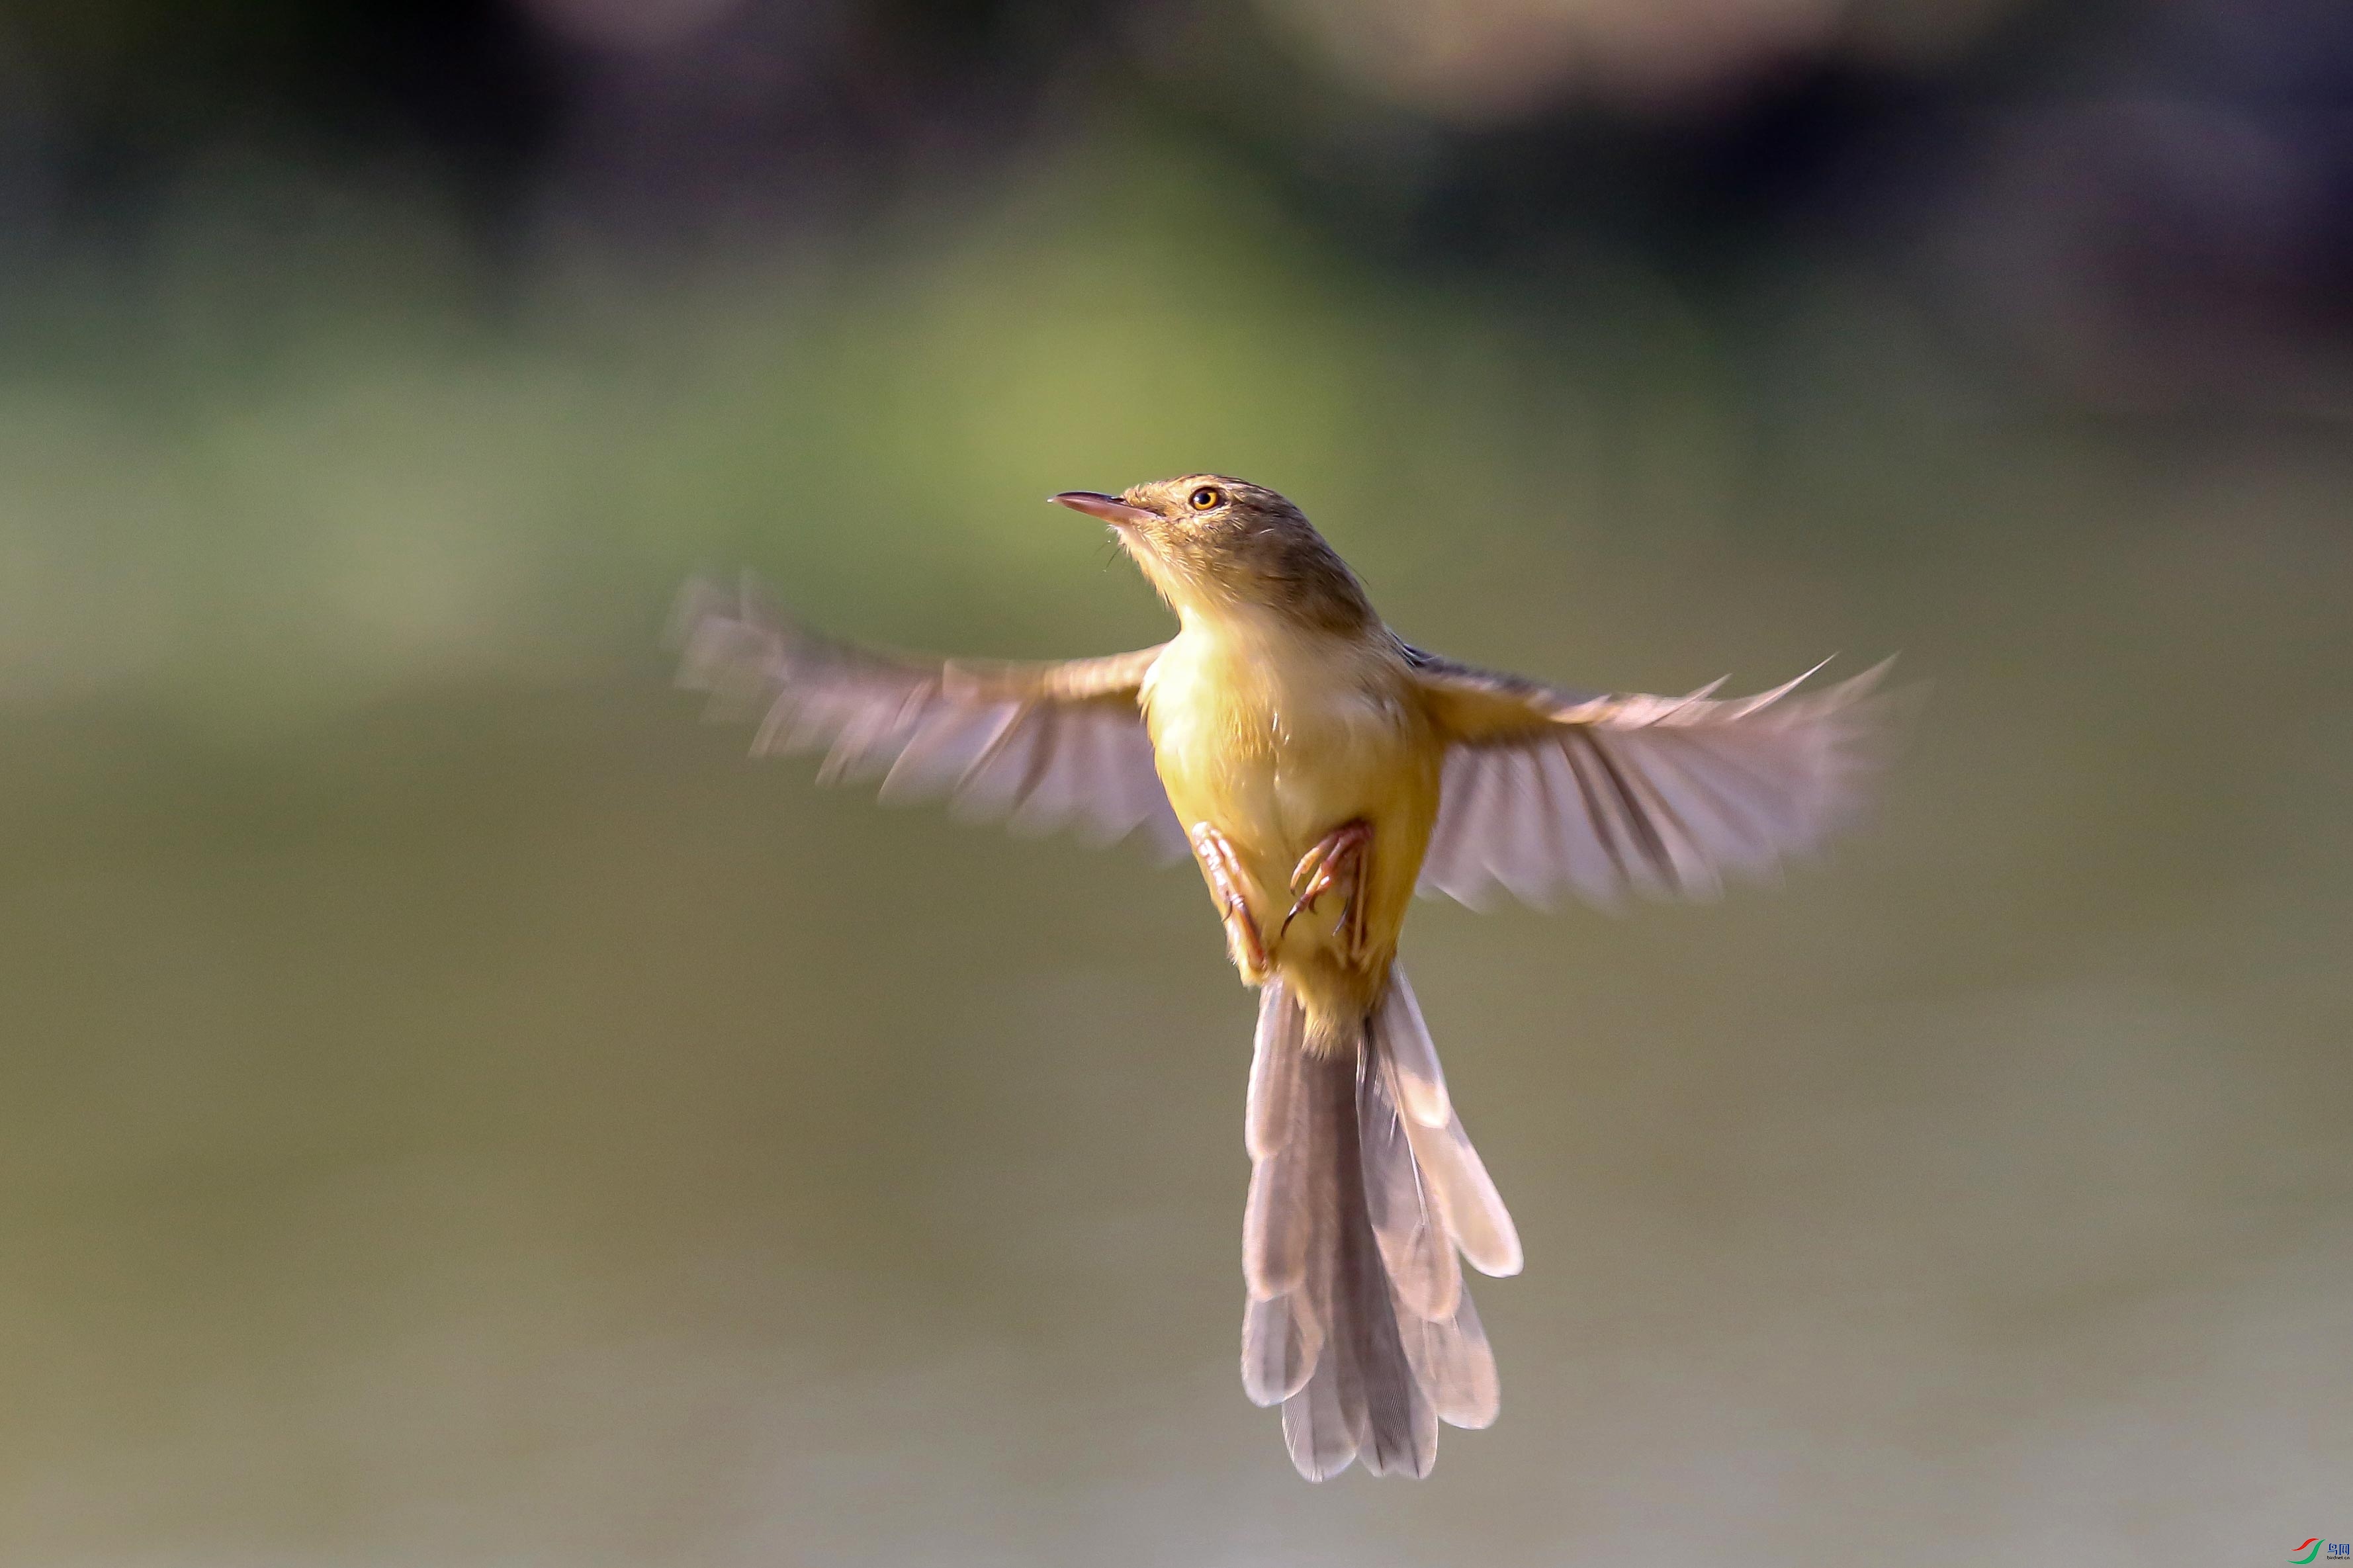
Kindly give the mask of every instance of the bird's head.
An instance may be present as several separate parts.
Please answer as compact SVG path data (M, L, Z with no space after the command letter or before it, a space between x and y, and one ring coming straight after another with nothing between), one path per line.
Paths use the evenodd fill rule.
M1116 496L1080 490L1057 494L1051 500L1105 521L1155 587L1182 616L1214 618L1269 611L1299 624L1340 632L1358 631L1375 621L1369 603L1351 571L1289 500L1267 488L1218 474L1195 474L1135 485Z

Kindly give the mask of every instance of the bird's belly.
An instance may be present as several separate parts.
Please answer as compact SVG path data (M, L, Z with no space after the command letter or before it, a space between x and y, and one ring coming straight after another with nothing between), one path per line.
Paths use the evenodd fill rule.
M1343 724L1294 730L1270 747L1231 748L1211 763L1199 782L1203 818L1218 827L1246 858L1281 861L1283 871L1327 832L1351 820L1381 816L1404 749L1383 742L1389 738Z
M1253 886L1245 890L1259 920L1279 921L1289 906L1291 876L1301 857L1333 829L1360 820L1374 829L1374 875L1385 885L1402 881L1409 896L1437 806L1436 751L1415 713L1398 697L1358 682L1321 679L1279 681L1260 671L1208 671L1199 679L1166 681L1154 695L1151 714L1158 768L1172 805L1187 830L1206 823L1229 842Z
M1155 737L1159 772L1181 818L1209 822L1237 846L1271 853L1304 847L1379 795L1384 782L1399 765L1406 750L1399 726L1369 700L1345 699L1335 703L1295 706L1284 712L1251 712L1247 704L1213 704L1171 715Z

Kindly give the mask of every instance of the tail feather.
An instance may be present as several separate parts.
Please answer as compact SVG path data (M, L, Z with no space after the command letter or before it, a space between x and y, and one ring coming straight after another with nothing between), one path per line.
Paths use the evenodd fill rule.
M1438 1422L1481 1427L1493 1421L1499 1398L1493 1354L1461 1279L1456 1250L1490 1274L1518 1268L1517 1235L1448 1100L1434 1052L1402 973L1396 972L1351 1052L1326 1055L1313 1050L1298 1001L1279 975L1263 987L1245 1138L1255 1165L1245 1221L1244 1266L1250 1294L1242 1333L1242 1381L1254 1403L1282 1405L1284 1440L1302 1476L1320 1481L1361 1458L1369 1473L1426 1475L1434 1460Z
M1359 1133L1366 1210L1389 1279L1401 1302L1424 1321L1451 1317L1462 1289L1453 1236L1437 1194L1425 1179L1397 1103L1399 1098L1395 1063L1385 1057L1366 1063L1359 1085Z
M1450 1318L1425 1321L1400 1313L1399 1325L1404 1352L1419 1383L1428 1393L1437 1416L1448 1424L1468 1429L1482 1429L1493 1424L1499 1411L1500 1387L1493 1352L1469 1292L1464 1290Z
M1406 1133L1426 1184L1431 1188L1456 1246L1475 1268L1493 1278L1518 1274L1525 1262L1514 1224L1457 1117L1441 1129L1425 1129L1408 1120Z
M1315 1366L1323 1343L1323 1331L1302 1293L1250 1301L1246 1312L1243 1340L1242 1376L1246 1392L1253 1403L1263 1407L1281 1404L1303 1388Z
M1393 963L1387 990L1370 1022L1396 1074L1396 1103L1422 1127L1445 1127L1451 1114L1451 1099L1434 1046L1410 985L1400 967Z
M1402 969L1393 964L1388 985L1370 1018L1366 1031L1375 1055L1390 1070L1392 1104L1407 1113L1398 1119L1423 1187L1443 1215L1443 1227L1473 1267L1493 1277L1516 1274L1524 1264L1521 1247L1512 1219L1451 1105L1430 1037Z
M1347 1087L1335 1061L1302 1051L1299 1066L1302 1120L1298 1140L1286 1152L1305 1160L1309 1177L1303 1184L1304 1226L1311 1237L1311 1253L1301 1304L1321 1326L1323 1344L1306 1385L1283 1403L1283 1433L1294 1467L1310 1480L1320 1480L1345 1470L1366 1447L1368 1417L1354 1302L1358 1271L1344 1245L1349 1184L1343 1154L1350 1121L1337 1091Z
M1303 1387L1282 1402L1281 1418L1285 1445L1299 1473L1309 1481L1320 1481L1342 1473L1359 1455L1364 1414L1360 1397L1352 1411L1343 1391L1343 1356L1328 1345Z
M1351 1348L1366 1405L1358 1455L1368 1473L1426 1476L1434 1463L1438 1424L1433 1406L1402 1347L1400 1305L1393 1294L1380 1249L1363 1215L1363 1189L1359 1181L1354 1215L1342 1226L1341 1271L1350 1287L1344 1296L1335 1295L1336 1329L1345 1324L1353 1341ZM1353 1131L1353 1119L1343 1116L1341 1124ZM1344 1165L1340 1186L1348 1187Z
M1254 1163L1278 1152L1293 1137L1297 1126L1299 1079L1305 1037L1305 1019L1285 983L1277 977L1262 988L1246 1111L1246 1145Z
M1246 1113L1246 1142L1254 1163L1244 1222L1244 1273L1253 1302L1286 1298L1304 1289L1314 1216L1318 1211L1307 1188L1315 1168L1311 1109L1303 1083L1311 1059L1304 1048L1304 1018L1279 979L1264 987Z

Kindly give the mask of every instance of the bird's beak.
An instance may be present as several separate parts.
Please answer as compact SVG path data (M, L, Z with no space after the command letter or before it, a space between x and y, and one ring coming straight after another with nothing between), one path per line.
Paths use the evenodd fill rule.
M1050 501L1098 518L1116 527L1137 526L1153 521L1156 515L1147 509L1128 504L1115 497L1097 492L1071 491L1059 493L1049 498Z

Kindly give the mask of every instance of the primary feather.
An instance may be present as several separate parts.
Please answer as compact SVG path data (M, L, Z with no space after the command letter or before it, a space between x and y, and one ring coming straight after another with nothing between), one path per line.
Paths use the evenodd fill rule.
M1764 877L1785 860L1812 851L1858 813L1892 729L1883 665L1819 691L1800 692L1798 680L1746 700L1713 700L1709 688L1683 698L1573 693L1461 664L1400 644L1448 739L1439 811L1419 886L1481 908L1498 888L1534 906L1547 909L1564 889L1611 908L1628 892L1710 898L1728 876Z
M849 647L808 633L751 591L696 583L681 600L676 636L682 646L681 685L712 692L716 710L757 714L756 752L822 752L822 782L879 779L886 801L946 797L955 815L976 820L1007 820L1018 830L1043 833L1067 827L1100 843L1138 835L1165 859L1186 853L1185 837L1162 791L1140 704L1141 683L1161 650L1156 647L1102 658L1029 662L916 660Z

